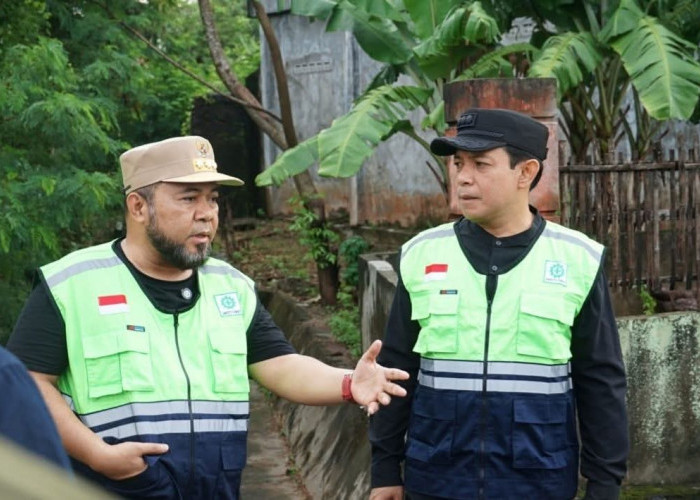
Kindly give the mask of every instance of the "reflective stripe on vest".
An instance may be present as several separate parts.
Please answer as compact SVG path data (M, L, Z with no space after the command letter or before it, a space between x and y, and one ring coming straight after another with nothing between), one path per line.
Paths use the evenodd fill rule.
M602 246L596 242L589 240L588 241L573 235L553 230L550 226L546 226L540 237L556 239L579 247L585 250L595 261L599 261L602 256Z
M49 277L47 277L46 282L49 288L52 288L60 284L70 278L77 275L90 270L104 269L118 266L123 264L121 260L116 256L98 259L94 259L76 263Z
M77 415L89 428L115 424L126 419L135 420L146 417L160 417L166 415L182 414L189 418L189 401L172 401L145 403L133 403L89 414ZM249 402L202 401L191 401L193 418L198 418L202 415L215 415L219 416L223 415L238 418L243 417L247 418L249 414Z
M192 430L191 422L194 426L194 432L246 432L248 425L248 419L225 419L195 418L191 421L186 415L184 419L175 419L160 421L138 421L112 427L102 430L96 429L92 429L97 435L103 438L108 438L125 439L143 435L180 434L189 434Z
M486 381L485 392L498 392L544 394L562 394L572 389L572 384L569 373L570 369L568 364L554 365L545 365L524 363L490 362L487 365L489 377ZM472 391L484 391L484 362L444 360L421 358L421 368L418 378L419 384L436 389L447 390Z
M225 262L211 258L198 271L200 297L191 309L179 314L176 327L173 315L155 309L123 262L114 254L111 242L75 252L42 268L42 274L66 324L66 340L71 368L59 377L59 388L75 412L86 419L87 425L99 432L104 431L103 425L114 427L129 423L132 429L128 433L139 432L149 426L127 421L179 420L181 413L189 419L189 407L177 408L177 402L191 398L195 428L230 430L247 428L249 382L247 370L247 350L246 331L254 316L257 301L252 280ZM119 297L121 308L105 308L101 300L105 298ZM168 433L180 427L157 427ZM202 405L208 406L211 411L197 410ZM128 431L118 431L122 437Z

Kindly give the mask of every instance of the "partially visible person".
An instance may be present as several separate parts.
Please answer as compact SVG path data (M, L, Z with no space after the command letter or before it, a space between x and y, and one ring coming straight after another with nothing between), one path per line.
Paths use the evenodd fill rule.
M25 367L13 354L7 351L4 347L0 346L0 391L2 395L0 403L0 434L6 438L34 454L42 457L60 467L70 470L70 462L62 444L55 425L40 394L36 384L27 371Z
M626 403L626 376L604 268L604 247L580 233L544 219L528 201L528 194L540 178L547 151L548 130L544 125L521 113L495 109L470 109L459 118L456 136L434 139L430 146L434 154L454 157L458 200L463 218L422 232L402 246L399 280L391 309L379 363L409 371L408 397L394 400L389 407L372 417L370 431L372 446L372 500L401 500L406 492L412 500L457 499L545 499L570 500L577 494L579 470L586 479L586 500L617 500L629 450Z
M77 251L41 268L38 281L19 318L8 345L28 367L40 387L77 472L126 498L236 499L247 454L246 438L249 416L249 376L280 397L303 404L325 405L354 400L372 412L406 392L391 380L407 378L406 372L380 367L375 360L382 343L374 343L352 370L331 367L313 358L297 354L257 297L254 282L228 263L209 256L218 225L219 185L241 186L242 180L219 173L210 142L199 136L174 138L133 148L120 157L125 197L126 237Z

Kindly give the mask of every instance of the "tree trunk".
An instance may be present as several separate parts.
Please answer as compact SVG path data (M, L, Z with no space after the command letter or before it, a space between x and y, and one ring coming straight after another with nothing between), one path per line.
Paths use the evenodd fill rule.
M214 21L213 11L209 0L198 0L205 33L209 48L217 73L229 91L235 96L249 103L261 107L259 101L239 80L230 65L225 55ZM246 107L246 111L262 132L266 134L277 145L285 151L288 147L285 138L277 125L269 116Z
M293 147L298 143L293 121L291 102L289 94L286 74L278 42L263 6L257 0L252 1L254 7L270 50L276 80L282 119L282 131L270 116L250 107L244 107L247 113L260 129L264 133L279 147L283 150ZM238 79L226 57L215 25L213 11L209 0L198 0L198 2L208 44L218 75L231 93L245 102L261 107L259 101ZM301 197L305 206L315 214L319 225L324 228L327 224L324 201L319 196L310 172L307 170L293 177L294 186ZM335 304L338 288L338 266L317 262L319 281L319 290L323 302L330 305ZM330 253L331 245L327 242L322 242Z
M337 264L328 265L322 266L317 263L318 285L322 303L329 305L337 305L337 293L339 286L339 268Z

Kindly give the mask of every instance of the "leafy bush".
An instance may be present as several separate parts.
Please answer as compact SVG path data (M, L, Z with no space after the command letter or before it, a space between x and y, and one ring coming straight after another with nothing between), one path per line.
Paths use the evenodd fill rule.
M293 207L294 214L294 220L289 229L299 234L299 242L307 248L314 261L321 267L328 267L336 264L337 260L337 256L332 247L339 241L339 236L329 227L327 223L321 223L316 214L305 206L299 197L293 197L290 201Z
M339 255L343 258L345 265L341 273L341 279L345 285L353 288L358 286L359 282L359 273L358 260L360 255L369 249L369 243L360 236L355 235L348 238L342 242L339 248Z
M648 316L653 315L656 311L657 306L657 302L655 298L651 295L647 286L643 284L639 292L639 295L642 302L642 308L643 314Z
M330 329L334 336L348 347L353 357L358 358L361 354L361 349L362 345L361 338L359 309L348 290L347 287L343 287L338 295L338 306L331 315L329 322Z

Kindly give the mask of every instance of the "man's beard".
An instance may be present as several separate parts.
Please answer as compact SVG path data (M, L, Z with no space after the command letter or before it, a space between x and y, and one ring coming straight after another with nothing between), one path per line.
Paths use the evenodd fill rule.
M204 264L209 257L211 251L211 247L210 243L201 243L196 245L196 251L193 253L189 253L184 244L179 244L167 237L160 229L157 224L155 217L152 217L146 228L146 233L150 242L159 253L164 260L178 269L195 269Z

